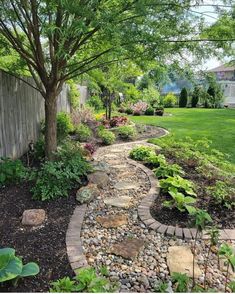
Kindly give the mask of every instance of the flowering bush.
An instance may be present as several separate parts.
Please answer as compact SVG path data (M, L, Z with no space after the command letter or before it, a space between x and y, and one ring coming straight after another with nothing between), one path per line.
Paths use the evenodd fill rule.
M139 101L132 106L133 114L139 114L139 115L144 113L148 107L148 104L147 103L142 101Z
M124 116L114 116L110 121L110 127L117 127L126 125L128 121L128 118Z

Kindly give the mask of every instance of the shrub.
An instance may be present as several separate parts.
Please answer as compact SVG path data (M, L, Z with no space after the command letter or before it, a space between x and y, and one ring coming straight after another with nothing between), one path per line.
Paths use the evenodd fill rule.
M12 248L3 248L1 249L0 250L0 284L7 281L14 280L15 285L17 283L18 279L30 276L34 276L38 274L39 272L39 268L37 264L33 262L30 262L24 265L23 266L22 258L20 257L15 256L15 250Z
M133 114L135 115L139 115L144 113L148 107L148 104L147 103L142 101L139 101L132 106Z
M179 107L182 107L183 108L187 106L188 95L187 90L186 88L182 88L179 99Z
M130 155L130 159L131 158L138 161L143 161L148 157L151 155L155 155L155 152L153 148L148 146L136 146L138 147L134 147L131 151L129 155Z
M164 107L157 107L155 110L155 114L159 116L163 116L164 112Z
M43 163L40 169L32 178L36 181L35 185L32 189L33 195L33 199L38 199L43 201L48 200L54 199L62 196L63 197L68 196L68 191L72 188L81 183L81 178L87 175L90 170L90 166L81 155L80 151L75 148L67 147L60 150L57 155L57 160L53 162L48 162Z
M57 114L57 138L59 142L63 141L68 135L69 133L73 131L73 125L69 114L64 112L61 112Z
M127 108L124 112L129 115L133 114L133 109L129 108Z
M92 133L91 129L86 125L84 124L80 124L76 127L75 131L78 136L78 140L81 142L85 142L91 137Z
M40 160L44 158L45 158L45 142L44 138L41 137L35 144L34 147L34 156L35 158Z
M114 143L116 138L114 133L113 133L110 131L103 129L105 130L102 130L98 131L98 135L101 139L103 144L106 145L110 145Z
M97 274L95 269L93 268L83 268L78 271L78 272L75 278L72 281L69 277L65 277L56 281L51 283L52 289L51 287L50 292L56 292L60 293L63 292L67 293L76 292L99 293L114 292L117 290L115 284L110 283L110 282L105 276L102 272L101 268L100 270L100 274L99 275Z
M179 176L174 176L176 177L169 177L166 179L164 179L160 180L160 186L164 191L168 192L171 190L176 188L179 192L185 193L189 195L196 196L195 192L193 190L194 187L192 182L183 178Z
M126 125L128 121L128 118L124 116L114 116L114 118L113 116L109 122L111 128L116 127L118 127Z
M164 155L160 154L158 155L154 153L151 153L150 155L145 158L145 162L146 164L151 166L152 167L158 167L162 165L166 164L166 160Z
M200 89L199 87L195 87L192 95L192 100L191 105L193 108L197 107L197 105L199 101L200 93Z
M25 168L20 160L14 160L7 158L0 158L0 186L2 186L9 183L17 183L21 181L26 178L27 174L27 169Z
M169 92L163 99L163 103L164 107L172 107L177 103L177 99L175 95L171 92Z
M87 103L88 105L92 107L97 111L101 110L103 108L103 104L100 97L95 95L94 95L90 97Z
M146 115L154 115L154 109L151 107L150 107L146 109L145 114Z
M235 188L231 187L226 183L222 181L216 181L216 185L207 189L207 191L214 199L217 204L220 204L224 206L229 209L233 209L235 206Z
M126 139L133 138L136 136L136 129L134 127L130 126L121 126L123 127L119 127L118 130L118 134L122 139Z
M86 106L86 107L81 108L78 112L78 115L80 119L80 122L84 123L88 123L87 122L95 120L94 109L91 107Z

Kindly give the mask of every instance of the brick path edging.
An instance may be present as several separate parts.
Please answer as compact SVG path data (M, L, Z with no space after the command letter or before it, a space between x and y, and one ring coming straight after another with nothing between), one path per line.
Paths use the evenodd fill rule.
M196 228L180 228L176 226L166 225L161 223L153 218L150 212L150 209L153 203L157 198L160 192L159 182L153 172L142 164L128 158L127 159L128 162L143 170L147 175L149 179L151 188L150 189L147 196L142 199L138 207L138 213L139 217L144 224L148 227L159 233L165 234L169 236L175 236L182 239L194 239L196 234ZM220 235L219 240L235 240L235 229L223 229L219 231ZM207 239L209 238L205 231L201 235L202 239Z
M70 220L66 234L66 245L67 253L70 264L75 274L77 269L88 266L88 264L85 256L83 253L82 242L80 236L83 221L87 207L87 204L83 204L76 207L72 216Z

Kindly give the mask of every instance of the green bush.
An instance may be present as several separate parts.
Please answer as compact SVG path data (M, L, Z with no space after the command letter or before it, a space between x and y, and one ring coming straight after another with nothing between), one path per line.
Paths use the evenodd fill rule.
M136 136L136 129L134 127L130 126L120 126L122 127L118 127L118 134L122 139L126 139L133 138Z
M145 114L146 115L154 115L154 109L151 107L150 107L146 109Z
M21 181L26 178L27 174L27 169L25 168L20 160L14 160L7 158L0 158L0 186L2 186L9 183L17 183Z
M131 108L127 108L125 111L125 113L129 115L133 114L133 110Z
M41 160L41 159L45 158L45 142L44 138L41 137L35 144L34 147L34 158Z
M76 127L75 131L78 136L78 140L81 142L85 142L91 137L92 133L91 129L86 125L84 124L80 124Z
M18 280L21 278L38 275L37 274L39 273L39 268L37 264L33 262L30 262L24 265L22 261L22 258L20 257L15 256L15 250L12 248L4 248L0 249L0 284L8 281L13 280L15 285L16 285Z
M58 152L56 160L52 162L48 161L43 164L42 165L39 171L35 173L32 177L33 180L35 180L35 185L32 189L33 195L33 199L38 199L43 201L48 200L55 199L59 197L64 197L68 196L68 191L79 184L81 184L81 178L87 175L87 173L91 170L90 166L81 155L80 151L75 148L68 147L63 149Z
M192 196L196 196L196 194L193 189L194 187L193 183L190 181L179 176L174 176L176 177L169 177L166 179L164 179L160 180L160 186L164 191L168 192L173 189L177 189L178 191Z
M106 145L110 145L114 143L116 138L114 133L112 133L112 132L105 129L101 130L98 133L98 135L101 139L103 144Z
M101 110L103 107L103 103L100 97L95 95L92 96L88 99L87 104L92 107L97 111Z
M69 113L61 112L57 114L57 138L59 142L63 141L68 135L69 133L73 131L73 127Z
M80 93L78 89L78 85L72 80L70 80L66 83L68 83L70 87L69 94L69 98L70 104L72 108L73 109L77 109L79 105L79 103Z
M174 107L177 102L177 99L175 95L171 92L169 92L165 97L164 96L162 101L164 106L165 107Z
M144 161L145 161L146 164L151 166L153 169L153 167L157 167L167 164L166 161L165 156L161 154L158 155L154 153L151 153L150 155L146 157Z
M179 107L183 108L187 106L188 95L187 90L186 88L182 88L179 99Z
M179 165L175 164L169 164L165 162L166 163L159 164L161 165L157 168L153 170L156 176L156 177L161 178L175 177L175 176L179 175L181 176L185 174L181 167Z
M148 157L151 155L154 155L155 157L155 152L153 148L148 146L136 146L138 147L134 147L131 151L129 155L130 155L130 159L131 158L138 161L143 161Z
M191 105L193 108L197 107L197 105L199 101L200 93L200 89L199 87L195 87L193 91Z

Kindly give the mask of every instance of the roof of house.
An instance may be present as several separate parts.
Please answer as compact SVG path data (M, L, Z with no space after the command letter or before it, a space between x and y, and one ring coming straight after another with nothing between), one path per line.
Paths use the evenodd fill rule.
M231 66L233 65L221 65L219 66L214 68L208 71L211 72L227 72L234 71L235 69L235 65Z

